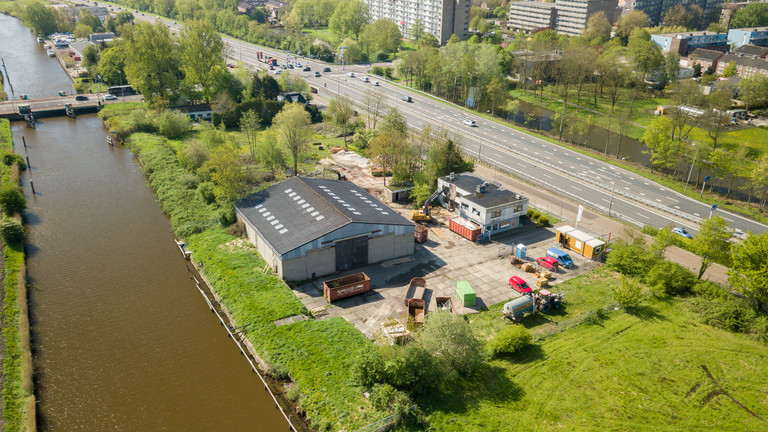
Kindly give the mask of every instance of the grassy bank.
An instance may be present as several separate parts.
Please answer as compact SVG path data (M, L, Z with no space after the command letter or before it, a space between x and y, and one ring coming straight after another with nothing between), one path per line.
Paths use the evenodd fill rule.
M29 318L27 304L25 256L22 243L6 244L3 240L3 290L2 313L2 353L3 357L2 386L4 431L35 431L35 402L32 377L33 373L30 340ZM0 152L13 152L9 121L0 119ZM11 182L18 183L18 171L15 166L11 167L0 163L2 174L2 185Z
M188 248L226 307L239 325L247 325L245 333L259 354L270 366L272 376L288 381L289 397L297 400L311 425L320 430L356 429L385 416L369 409L369 402L350 383L350 366L356 352L370 342L346 320L334 319L321 321L309 320L276 328L273 321L290 316L309 313L283 280L269 271L268 266L254 249L219 225L216 205L207 205L197 193L181 180L190 174L179 162L178 157L187 145L198 138L193 135L182 141L170 141L161 136L147 133L127 134L125 143L138 157L163 210L169 216L174 232L188 232ZM102 117L108 117L108 124L118 128L127 128L130 121L121 106L112 105L102 111ZM227 132L235 140L238 133Z
M526 318L525 324L539 342L514 356L491 360L485 371L475 379L473 388L463 396L441 393L422 400L432 430L449 431L514 430L631 430L635 431L684 430L763 430L766 424L735 403L730 396L761 417L768 418L768 407L764 390L768 384L766 345L747 335L732 333L704 325L685 299L657 300L649 296L633 315L611 307L610 286L619 282L617 274L602 269L556 286L565 293L566 305L558 314ZM498 305L470 320L480 336L490 334L508 323L501 319ZM599 309L608 310L601 315L594 313Z

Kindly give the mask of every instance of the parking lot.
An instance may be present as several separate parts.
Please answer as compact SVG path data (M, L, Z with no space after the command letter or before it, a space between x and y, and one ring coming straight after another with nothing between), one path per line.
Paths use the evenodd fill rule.
M480 309L520 296L508 286L508 279L514 275L520 276L533 288L536 283L536 276L525 272L511 265L509 255L514 245L523 244L527 247L526 261L541 269L534 260L551 247L559 247L555 242L555 227L535 228L530 224L483 245L475 244L444 227L430 226L428 242L416 244L414 255L358 268L340 274L327 276L294 288L295 294L320 320L340 316L348 320L369 338L376 338L383 322L390 318L404 319L407 313L404 303L404 296L412 277L421 277L427 281L425 300L427 304L427 314L435 309L435 296L453 297L458 314L477 313ZM323 297L322 289L323 281L363 271L371 280L371 290L367 293L336 301L331 305ZM559 270L550 281L556 292L558 283L591 270L600 264L570 252L575 265L573 269ZM467 280L476 293L475 307L462 307L456 302L455 287L458 280Z

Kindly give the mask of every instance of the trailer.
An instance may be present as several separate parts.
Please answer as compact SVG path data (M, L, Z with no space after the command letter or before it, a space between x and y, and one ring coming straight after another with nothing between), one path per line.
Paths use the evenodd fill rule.
M323 282L323 294L325 299L330 303L334 301L355 295L364 293L370 290L370 280L366 274L361 272L356 274L346 276L329 280Z
M539 292L534 295L525 295L505 303L502 309L502 313L505 317L510 319L517 323L521 323L525 314L534 314L538 312L545 314L549 313L553 309L559 309L562 305L562 293L555 294L546 289L542 288Z
M424 301L423 299L426 289L426 283L425 279L416 277L411 279L407 290L404 299L404 304L406 307L413 303L419 303L419 302L423 305Z

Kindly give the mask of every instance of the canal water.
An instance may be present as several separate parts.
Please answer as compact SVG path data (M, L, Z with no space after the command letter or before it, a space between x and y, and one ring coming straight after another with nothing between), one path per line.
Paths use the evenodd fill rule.
M11 125L17 153L28 156L31 166L22 181L29 202L25 217L28 227L28 267L39 430L44 431L254 431L288 430L287 424L260 381L196 289L172 235L169 224L129 151L106 145L107 132L96 115L84 115L77 119L49 118L37 123L37 129L28 129L18 122ZM19 73L50 77L52 81L32 81L40 94L55 94L60 88L61 68L55 63L9 64L10 49L39 56L33 36L16 20L0 14L0 30L15 26L0 45L0 56L6 59L11 80ZM22 84L13 83L17 93L33 91Z

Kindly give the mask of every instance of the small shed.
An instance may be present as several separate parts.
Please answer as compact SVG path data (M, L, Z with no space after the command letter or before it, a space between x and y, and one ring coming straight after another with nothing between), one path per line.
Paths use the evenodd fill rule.
M591 259L595 259L604 251L605 245L604 241L584 232L569 226L563 226L556 229L556 241L566 249L576 252L583 256Z
M584 251L582 254L584 256L591 259L596 259L600 254L604 252L605 246L605 241L595 238L593 238L585 242Z

